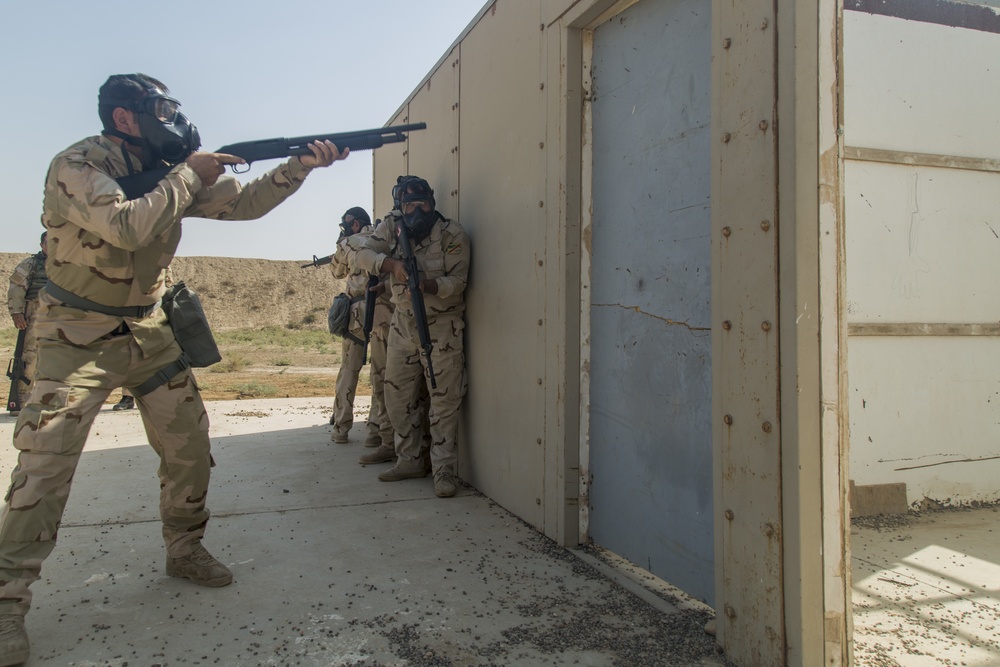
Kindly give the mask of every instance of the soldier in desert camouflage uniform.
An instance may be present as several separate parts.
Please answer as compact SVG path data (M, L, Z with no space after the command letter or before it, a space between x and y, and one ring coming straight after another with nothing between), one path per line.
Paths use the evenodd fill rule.
M38 307L38 293L47 280L45 267L47 248L47 231L41 235L39 252L22 261L16 266L9 279L8 300L9 313L16 328L25 331L25 338L22 355L24 376L29 382L33 381L37 354L36 350L35 317ZM30 385L20 380L18 387L19 402L22 406L27 398ZM10 413L17 414L17 410Z
M435 495L448 498L456 493L458 411L466 391L464 348L464 293L468 276L470 249L467 236L458 222L444 218L435 208L433 191L424 179L411 177L398 183L401 218L390 217L350 253L349 260L353 265L370 272L390 273L390 287L394 309L389 335L385 383L385 401L395 436L396 465L378 476L381 481L395 481L426 476L427 471L421 459L420 398L421 385L425 385L430 394L429 425L431 439L430 456L433 469ZM407 275L397 240L398 225L406 225L419 269L428 327L433 348L431 356L437 384L437 389L429 387L426 360L421 349L410 297L406 287Z
M394 458L394 434L389 418L385 402L384 387L388 334L393 308L386 285L387 276L380 276L380 282L376 288L377 296L375 303L375 311L369 347L370 379L372 390L372 399L368 422L369 435L365 442L367 447L387 447L393 452L391 458ZM376 230L382 222L376 221Z
M163 277L180 241L182 218L247 219L260 217L297 190L313 167L324 167L345 156L332 143L310 144L312 155L293 158L245 186L232 177L222 177L225 165L243 162L232 155L198 152L197 132L178 109L162 83L143 74L111 76L99 92L99 114L105 127L101 135L83 140L54 157L46 178L42 220L49 233L48 284L40 293L36 328L39 348L37 378L14 428L14 445L20 452L0 522L0 666L27 660L29 649L23 619L31 604L29 585L39 577L42 562L53 549L75 469L94 418L112 390L123 385L133 390L152 447L160 457L160 511L167 554L166 573L207 586L223 586L232 582L232 573L200 544L209 515L206 499L211 464L207 414L191 371L180 362L181 352L159 302L165 290ZM148 195L128 201L114 178L163 165L167 142L186 142L180 160Z
M347 210L341 218L342 233L337 243L337 250L331 257L331 271L336 279L346 279L344 292L351 300L348 334L342 338L341 362L336 379L334 409L331 421L333 428L331 440L337 443L346 443L353 424L353 409L357 385L363 364L364 340L365 298L369 276L367 272L349 267L346 259L347 245L350 238L361 239L371 234L371 221L366 211L360 207L354 207Z

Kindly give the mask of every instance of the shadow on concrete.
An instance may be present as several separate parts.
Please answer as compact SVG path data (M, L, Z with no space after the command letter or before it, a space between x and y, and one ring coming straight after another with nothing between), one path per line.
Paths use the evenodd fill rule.
M138 414L101 411L80 464L56 550L45 563L27 624L34 648L30 665L415 665L725 665L703 628L711 612L663 592L637 591L618 576L607 576L607 566L590 551L562 549L484 496L465 486L454 499L435 498L431 478L383 484L375 476L387 466L359 466L364 428L357 423L347 446L331 443L323 409L306 399L209 403L216 463L208 504L214 514L204 543L235 575L232 586L209 590L166 576L158 513L157 458L145 441ZM12 451L0 456L6 474L14 466ZM2 422L0 432L10 437L12 423Z

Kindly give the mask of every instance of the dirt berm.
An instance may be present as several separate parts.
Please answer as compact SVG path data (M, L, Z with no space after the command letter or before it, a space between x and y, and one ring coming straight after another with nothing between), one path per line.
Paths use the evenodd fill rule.
M342 290L344 281L334 279L329 267L301 269L306 260L297 261L212 257L176 257L172 265L175 280L183 280L201 296L208 318L214 330L224 330L265 327L270 325L325 328L326 312L335 294ZM0 253L0 273L6 282L16 264L30 255L19 253Z

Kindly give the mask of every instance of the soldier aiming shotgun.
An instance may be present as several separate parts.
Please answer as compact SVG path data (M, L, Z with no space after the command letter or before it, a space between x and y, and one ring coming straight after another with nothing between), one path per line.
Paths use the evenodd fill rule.
M224 146L215 153L230 155L241 158L245 161L247 168L237 170L237 165L231 165L235 173L245 172L253 162L294 156L311 155L309 144L330 141L342 151L349 149L353 151L379 148L385 144L402 142L407 139L405 132L426 129L426 123L420 123L340 133L315 135L289 138L275 138L242 142ZM174 166L187 158L200 144L200 138L195 129L187 144L195 148L186 153L180 148L173 150L166 161L169 166L151 169L121 177L116 179L128 199L136 199L152 191Z

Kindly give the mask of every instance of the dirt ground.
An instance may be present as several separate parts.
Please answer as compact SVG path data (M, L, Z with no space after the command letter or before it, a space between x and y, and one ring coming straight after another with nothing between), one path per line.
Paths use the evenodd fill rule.
M243 330L258 330L274 327L290 330L325 332L327 309L334 295L343 289L343 281L334 278L328 266L304 269L299 267L311 260L293 261L211 257L177 257L171 267L175 280L183 280L200 295L213 330L218 334ZM258 342L248 345L227 342L219 335L223 362L211 368L196 371L205 400L225 400L255 398L331 397L331 406L340 355L340 340L327 335L324 344L296 348L263 345ZM29 255L18 253L0 253L0 275L9 276L15 265ZM359 396L371 393L365 368L358 389ZM0 360L10 359L12 352L11 345L0 344ZM108 401L117 402L121 396L115 391Z

